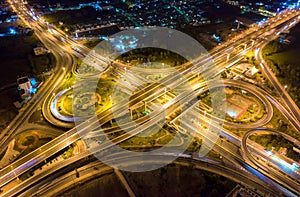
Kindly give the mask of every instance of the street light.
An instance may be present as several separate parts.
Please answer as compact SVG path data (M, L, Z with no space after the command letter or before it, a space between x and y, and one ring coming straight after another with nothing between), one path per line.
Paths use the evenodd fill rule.
M288 86L286 85L284 85L284 89L281 93L281 98L283 96L284 92L284 90L286 90Z

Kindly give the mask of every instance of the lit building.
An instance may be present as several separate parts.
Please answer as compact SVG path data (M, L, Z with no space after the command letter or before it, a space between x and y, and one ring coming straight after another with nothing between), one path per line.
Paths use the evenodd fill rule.
M34 54L37 55L35 56L42 55L48 52L48 50L43 47L37 47L32 50L34 50Z
M22 99L25 99L30 97L33 90L32 84L31 83L28 77L20 77L22 78L18 78L17 81L19 87L18 88L20 95Z

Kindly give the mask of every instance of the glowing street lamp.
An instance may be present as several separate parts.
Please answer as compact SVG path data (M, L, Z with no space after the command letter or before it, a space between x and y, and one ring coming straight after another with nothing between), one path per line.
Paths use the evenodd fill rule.
M289 87L287 85L284 85L284 90L285 90ZM284 91L281 92L281 98L283 95Z

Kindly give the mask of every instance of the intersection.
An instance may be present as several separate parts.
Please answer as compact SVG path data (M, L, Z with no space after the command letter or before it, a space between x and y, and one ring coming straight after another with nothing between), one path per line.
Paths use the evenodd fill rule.
M24 113L31 113L39 104L43 103L44 111L47 111L52 99L45 99L49 102L43 102L43 98L51 98L63 81L66 74L74 65L74 55L81 56L69 46L75 46L81 51L81 55L88 55L102 64L106 63L109 67L102 68L102 72L116 67L127 82L134 86L138 86L139 90L132 95L130 102L122 101L114 105L109 109L86 119L50 142L6 167L0 170L0 182L2 187L20 175L71 144L85 136L93 137L104 134L103 130L99 129L99 134L94 131L109 121L124 116L124 108L142 103L153 108L151 114L151 121L142 121L138 127L132 127L127 125L130 131L115 138L92 147L88 147L88 151L72 158L66 166L89 155L96 154L139 134L154 124L161 122L163 118L170 117L177 110L176 103L187 105L185 115L192 119L201 117L215 132L199 132L196 126L188 122L182 122L179 126L193 133L201 135L208 142L213 142L214 148L232 160L238 160L238 165L254 170L274 185L280 185L280 191L295 197L299 192L299 182L289 178L280 176L280 172L274 170L266 173L265 169L250 162L244 156L245 152L239 153L229 150L218 141L218 134L227 139L239 147L243 147L241 139L222 127L223 122L211 115L206 115L205 111L193 106L194 100L198 95L207 90L207 84L209 88L220 87L239 87L259 96L266 108L267 114L261 122L245 125L245 129L252 129L262 127L272 118L273 113L271 103L280 110L298 132L300 131L299 118L299 110L285 94L281 94L285 106L264 90L255 86L231 80L219 80L215 77L225 69L235 64L244 57L245 52L256 49L258 61L263 62L262 58L258 53L263 44L269 41L260 37L269 31L281 31L294 22L299 20L299 11L290 13L287 18L256 30L230 43L225 43L217 49L210 52L210 56L201 56L192 62L178 68L178 73L166 77L155 83L144 86L142 85L150 82L142 79L121 63L117 61L110 61L98 54L89 53L89 49L77 43L69 38L65 38L65 43L59 38L66 36L56 29L57 34L49 34L43 22L35 22L32 26L46 46L50 47L61 65L56 66L57 70L53 76L54 80L49 80L50 85L46 86L37 94L41 95L35 105L28 105L28 109L24 109ZM190 88L165 103L161 109L155 108L155 100L163 96L184 83L198 77L200 72L206 81L202 83L196 82L191 84ZM22 130L22 124L17 124L25 122L28 115L21 115L21 119L17 119L8 130L7 138L1 138L1 146L9 143L9 137L12 137ZM34 184L27 181L19 184L3 195L11 196ZM27 22L27 14L17 4L13 6L24 14L20 18ZM256 150L248 144L251 148L252 154L267 154L262 150ZM68 128L70 124L50 117L60 125L64 125ZM235 54L234 49L239 47L243 45L242 51ZM174 120L175 128L179 128L178 132L182 132ZM64 52L64 56L59 55L62 49ZM271 80L274 86L279 83ZM275 78L268 73L269 79ZM225 121L224 125L233 124ZM41 180L46 175L39 175ZM276 90L283 90L280 86ZM120 117L114 117L117 113ZM52 114L48 112L46 116Z

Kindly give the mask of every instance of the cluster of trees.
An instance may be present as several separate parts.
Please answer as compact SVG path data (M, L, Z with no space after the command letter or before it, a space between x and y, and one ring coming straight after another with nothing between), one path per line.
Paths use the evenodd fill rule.
M167 50L154 48L145 48L141 49L136 49L129 52L121 55L118 59L119 59L124 62L135 60L139 63L156 62L167 62L169 66L176 66L181 65L187 62L187 60L178 54L172 52Z
M265 147L269 150L272 150L272 146L276 152L277 151L282 147L283 148L287 148L287 152L286 156L297 162L299 162L300 160L300 154L294 151L293 150L293 144L281 136L279 135L254 135L249 137L251 139Z

